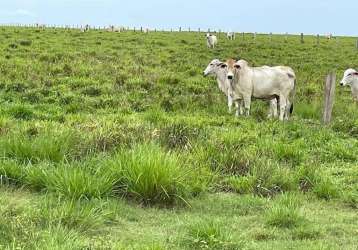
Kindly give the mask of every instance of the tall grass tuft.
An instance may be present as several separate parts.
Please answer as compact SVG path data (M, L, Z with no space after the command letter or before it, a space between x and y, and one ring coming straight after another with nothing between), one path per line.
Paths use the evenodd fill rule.
M135 147L128 151L121 150L110 163L110 171L117 177L117 191L123 195L140 201L146 204L171 204L176 201L185 201L185 197L189 196L191 192L190 183L190 173L188 168L181 161L176 154L166 153L158 146L153 144L148 144Z
M191 249L224 249L228 250L233 249L240 249L239 244L231 241L230 233L224 231L222 225L215 221L211 220L201 220L197 222L189 225L187 235L184 240L183 244L188 246L190 250Z
M299 201L297 197L292 194L284 194L275 201L275 202L267 212L266 215L266 223L269 225L282 228L288 228L295 227L299 225L303 222L304 218L299 211Z
M71 155L72 149L76 146L74 134L69 131L59 131L53 130L50 127L41 133L37 134L37 131L33 136L33 133L27 134L23 132L14 132L5 136L0 138L0 155L17 160L23 163L31 162L36 163L42 161L61 162Z

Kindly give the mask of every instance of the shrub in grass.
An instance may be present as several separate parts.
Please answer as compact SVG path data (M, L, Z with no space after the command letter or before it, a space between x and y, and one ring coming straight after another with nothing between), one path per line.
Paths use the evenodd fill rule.
M295 227L299 225L303 222L304 218L300 215L299 208L299 201L295 195L291 194L285 194L275 200L273 205L269 209L266 214L266 222L268 225L283 228L288 228Z
M158 146L153 144L147 144L136 146L131 150L127 151L121 150L110 163L109 171L115 175L118 180L116 185L119 193L128 197L133 198L147 204L171 204L176 201L185 201L184 199L191 194L189 183L190 183L190 178L194 178L193 172L189 172L189 169L184 166L176 154L166 153Z
M223 230L222 225L215 221L211 220L201 220L189 226L187 234L183 243L191 249L223 249L223 250L239 249L239 244L231 241L229 232Z

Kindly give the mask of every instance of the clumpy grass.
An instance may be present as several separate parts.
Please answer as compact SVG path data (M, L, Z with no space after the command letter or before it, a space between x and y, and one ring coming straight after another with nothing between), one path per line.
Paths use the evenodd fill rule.
M314 227L309 225L306 223L305 223L292 230L292 239L295 240L314 240L320 238L322 234L322 232Z
M27 168L26 183L37 190L45 190L56 193L64 197L76 199L86 198L86 199L106 197L111 194L115 181L111 177L101 173L96 174L92 174L83 166L72 166L68 164L62 164L58 166L53 166L46 164L32 166Z
M188 226L188 231L186 236L183 241L183 245L188 247L190 249L221 249L230 250L237 249L241 247L238 243L235 243L231 241L230 233L223 228L223 225L216 221L210 219L206 220L202 219Z
M22 132L16 132L8 134L4 137L0 138L0 155L17 160L22 163L31 162L49 161L56 162L61 162L70 157L72 149L75 147L75 135L68 130L62 131L56 131L56 129L48 128L38 135L36 130L31 130L29 135Z
M306 219L301 215L299 207L299 200L295 195L291 194L285 194L275 200L274 203L269 209L266 214L266 223L271 226L282 228L289 228L296 227L302 223Z
M328 200L339 197L340 193L340 192L336 183L334 183L332 179L330 177L322 175L319 181L317 182L313 188L313 192L318 198Z
M8 111L8 114L14 118L20 120L30 120L36 117L36 116L32 108L26 105L25 105L20 104L12 106Z
M131 198L138 200L146 204L171 204L176 201L185 202L185 198L191 194L190 178L194 178L194 172L180 160L176 154L164 152L159 146L152 144L148 144L134 147L131 151L120 151L113 159L110 163L110 169L118 179L116 186L119 193Z
M82 233L88 233L92 232L96 230L105 224L105 220L110 217L110 212L105 210L106 204L105 202L99 203L97 199L88 200L64 199L48 196L46 196L44 200L40 203L39 216L39 222L43 225L50 227L54 227L63 226L71 230L76 230Z
M312 191L318 198L329 200L330 199L339 197L340 193L339 189L336 183L333 182L331 178L327 175L322 173L322 170L314 166L301 166L295 174L295 178L298 183L300 190L304 192Z

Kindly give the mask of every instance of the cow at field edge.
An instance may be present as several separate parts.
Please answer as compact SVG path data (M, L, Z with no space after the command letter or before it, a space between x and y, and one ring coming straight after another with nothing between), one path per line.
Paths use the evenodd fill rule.
M216 44L217 46L218 41L216 36L209 33L206 34L207 46L209 48L215 48Z
M354 102L355 100L358 104L358 71L354 69L347 69L344 73L343 79L342 79L340 83L342 87L347 85L351 87L351 89Z
M252 97L259 99L268 99L270 100L275 99L279 100L280 113L279 117L281 121L288 118L289 109L292 109L290 105L293 105L290 100L290 96L294 94L295 90L295 81L296 83L295 75L287 71L288 67L283 66L273 67L266 66L260 67L250 67L247 61L243 60L236 61L231 59L224 63L226 70L230 88L229 92L232 96L233 100L242 100L247 115L249 116Z
M229 84L231 83L227 80L227 75L226 68L225 64L218 59L213 59L209 64L203 73L204 77L211 75L215 76L218 84L219 89L227 96L228 100L228 105L229 111L231 114L233 104L234 102L232 98L232 96L229 92L230 88ZM277 101L275 98L270 101L270 108L268 117L276 117L277 115ZM235 106L237 107L236 116L242 115L243 113L243 106L241 105L241 101L235 101Z
M227 38L230 40L235 40L235 33L233 32L227 32Z

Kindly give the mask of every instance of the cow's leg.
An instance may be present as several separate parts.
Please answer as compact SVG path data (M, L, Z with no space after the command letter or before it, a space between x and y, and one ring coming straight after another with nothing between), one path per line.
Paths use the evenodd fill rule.
M287 100L286 105L285 114L285 118L284 116L285 120L287 120L289 119L290 112L291 104L292 103L288 100Z
M269 105L270 106L269 109L269 113L268 118L276 118L278 116L277 107L277 102L276 98L272 99L271 98Z
M243 115L243 109L242 100L237 100L235 101L236 107L236 117L238 117L242 115Z
M239 100L239 109L240 115L244 115L244 104L243 100Z
M228 96L228 103L229 113L233 112L232 111L233 101L233 99L232 99L230 94L228 94L227 98Z
M280 95L280 121L283 121L284 119L285 114L286 110L287 99L282 95Z
M245 111L245 115L248 116L250 115L251 97L252 96L244 96L243 100L244 104Z

